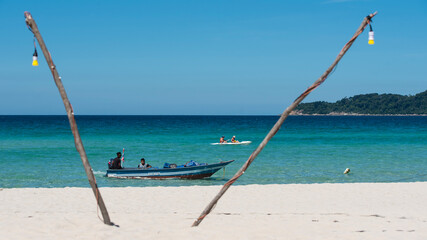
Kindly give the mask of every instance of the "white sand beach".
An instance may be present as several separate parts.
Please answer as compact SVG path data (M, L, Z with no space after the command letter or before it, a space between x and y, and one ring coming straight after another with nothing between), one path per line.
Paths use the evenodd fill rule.
M206 217L199 227L189 227L222 186L119 188L101 188L101 192L109 212L111 220L120 227L106 226L98 219L95 200L91 188L42 188L0 189L0 239L185 239L357 239L427 239L427 182L415 183L366 183L344 184L305 184L232 186L220 201L211 214Z

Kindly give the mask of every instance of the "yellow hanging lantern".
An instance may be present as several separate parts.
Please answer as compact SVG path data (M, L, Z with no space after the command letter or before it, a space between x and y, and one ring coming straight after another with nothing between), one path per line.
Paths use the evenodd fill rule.
M369 45L374 45L374 30L373 32L371 24L369 24L370 28L368 42Z
M39 65L38 62L38 56L36 48L35 51L33 55L33 60L32 65L34 66L38 66Z
M368 44L370 45L374 45L374 32L372 31L370 31L369 34Z

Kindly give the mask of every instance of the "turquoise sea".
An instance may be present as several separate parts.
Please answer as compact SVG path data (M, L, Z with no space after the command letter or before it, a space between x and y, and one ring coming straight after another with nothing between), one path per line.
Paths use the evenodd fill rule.
M76 116L78 127L89 159L100 187L220 185L233 176L265 136L277 120L279 116ZM290 116L278 133L269 143L246 172L235 184L338 183L369 182L394 182L427 181L427 117L423 116ZM47 187L90 187L79 156L74 146L74 142L66 116L0 116L0 147L3 157L0 170L0 188ZM125 147L125 167L136 167L141 157L145 158L149 164L161 167L165 162L183 164L190 160L202 163L213 163L223 160L236 160L223 171L221 170L210 178L201 180L147 180L113 179L104 177L108 160L115 157L115 153L121 150ZM209 143L217 142L223 134L229 140L234 134L238 140L250 140L253 144L243 145L214 146ZM344 176L343 171L347 168L351 169L350 174Z

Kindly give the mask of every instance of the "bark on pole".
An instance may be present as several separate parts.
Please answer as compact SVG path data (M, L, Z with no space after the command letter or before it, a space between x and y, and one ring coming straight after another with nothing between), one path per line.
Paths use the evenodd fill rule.
M111 221L107 210L98 188L94 174L89 162L81 139L79 133L75 119L73 110L68 98L60 77L53 62L52 58L44 42L36 24L32 16L28 11L24 13L26 20L26 22L30 29L33 33L37 40L53 76L56 85L59 91L65 107L69 121L71 130L73 134L75 142L75 146L81 158L90 186L91 186L96 199L97 203L102 214L104 223L108 225L114 225Z
M276 134L285 120L289 115L302 100L312 91L325 81L328 76L351 46L358 36L362 33L365 28L370 22L372 17L374 17L378 12L374 12L366 17L364 19L354 35L344 46L330 67L304 92L282 113L279 119L270 131L249 158L244 164L230 180L226 183L224 185L220 191L207 206L201 214L198 219L196 219L192 226L194 227L199 225L203 220L211 211L218 201L225 193L232 184L239 178L255 159L262 150L266 145L271 138Z

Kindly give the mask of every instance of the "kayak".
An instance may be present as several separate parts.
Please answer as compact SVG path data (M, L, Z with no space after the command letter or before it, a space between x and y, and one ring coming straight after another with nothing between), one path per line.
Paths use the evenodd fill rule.
M238 142L234 142L236 143L231 142L221 143L211 143L211 145L246 145L252 143L252 141L242 141Z

